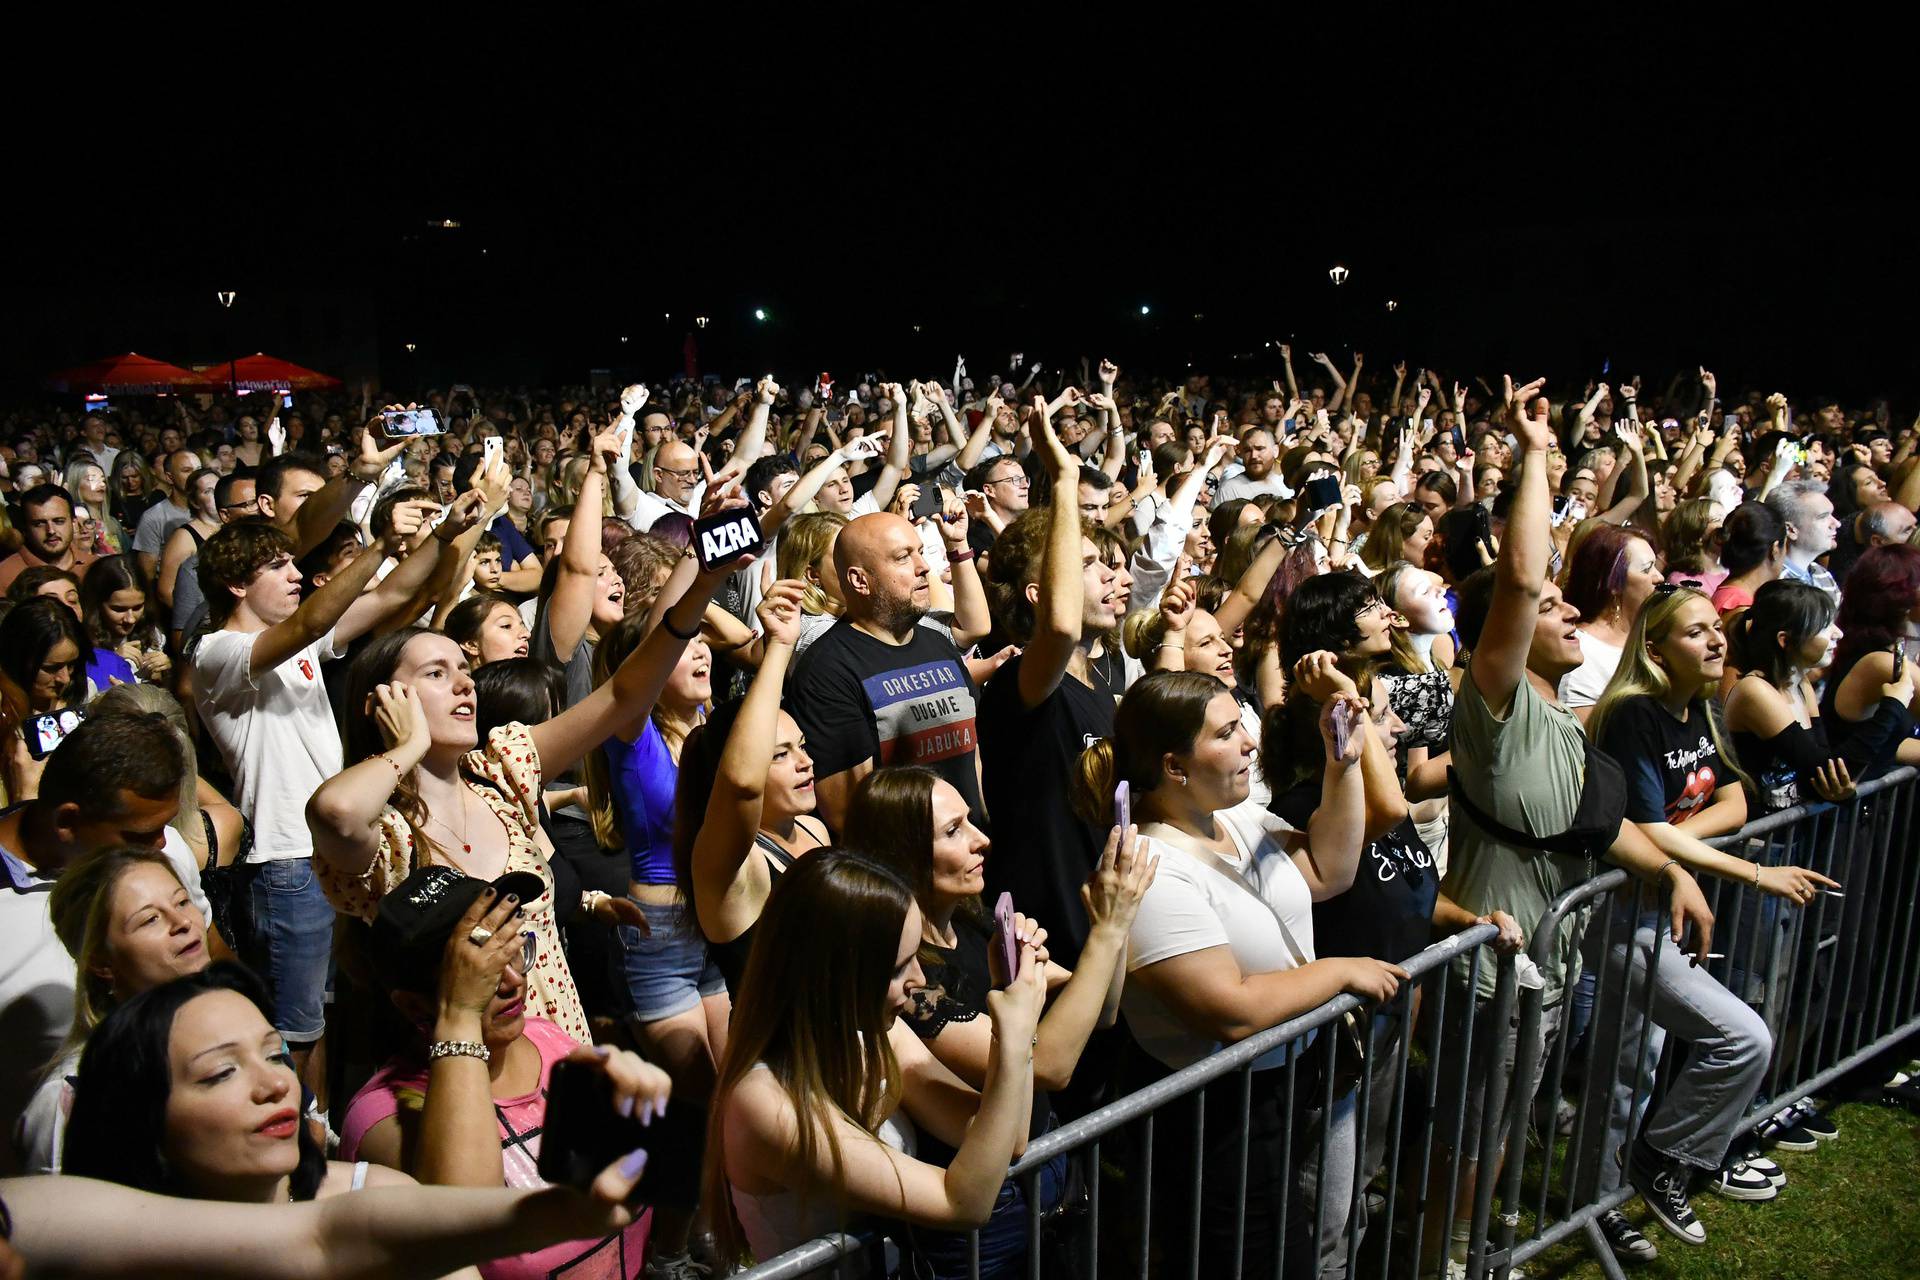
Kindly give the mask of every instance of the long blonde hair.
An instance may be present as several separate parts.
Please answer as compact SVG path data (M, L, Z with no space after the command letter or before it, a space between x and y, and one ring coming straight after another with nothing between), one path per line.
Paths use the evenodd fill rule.
M848 522L844 515L831 512L807 512L792 519L779 538L776 570L778 578L796 580L806 583L801 599L801 609L806 614L836 616L840 608L822 588L808 578L808 572L832 546L840 531Z
M1590 740L1600 743L1610 719L1625 702L1639 697L1663 700L1672 693L1672 685L1664 669L1651 657L1650 648L1666 640L1682 607L1696 600L1711 606L1708 596L1690 587L1660 588L1641 606L1630 627L1619 666L1594 705L1586 726ZM1711 690L1698 697L1706 723L1706 730L1720 756L1743 782L1747 780L1723 736Z
M108 964L108 937L113 893L121 878L136 866L149 864L164 868L177 882L179 874L161 850L121 845L108 845L89 850L76 857L61 873L49 895L48 908L54 932L75 962L74 1020L60 1056L80 1047L113 1007L112 980L96 971Z
M797 1118L793 1151L796 1167L811 1168L824 1147L833 1171L829 1194L839 1195L843 1157L831 1118L835 1111L872 1135L897 1106L901 1091L900 1070L886 1035L893 1016L886 1003L903 929L915 898L898 874L871 859L838 848L811 852L778 878L756 927L753 945L732 1012L727 1045L710 1110L703 1197L723 1260L740 1257L746 1246L725 1173L725 1123L728 1096L755 1067L765 1065L791 1101ZM802 1205L815 1198L809 1189L798 1189Z

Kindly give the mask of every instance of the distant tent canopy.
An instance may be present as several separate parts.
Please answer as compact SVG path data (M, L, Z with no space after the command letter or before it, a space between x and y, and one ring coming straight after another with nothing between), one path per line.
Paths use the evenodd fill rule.
M59 392L135 395L167 394L172 392L213 390L213 384L202 374L135 353L129 353L97 361L55 374L48 380L51 388Z
M202 369L199 376L215 387L232 387L245 390L291 390L306 391L336 388L343 385L340 379L261 353Z

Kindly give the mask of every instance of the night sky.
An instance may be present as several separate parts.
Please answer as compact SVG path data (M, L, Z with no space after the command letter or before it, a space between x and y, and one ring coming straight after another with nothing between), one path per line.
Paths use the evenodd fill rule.
M592 366L655 379L676 371L696 313L703 371L949 376L956 351L981 375L1017 348L1057 366L1104 353L1135 369L1272 372L1269 339L1330 351L1465 371L1542 371L1568 381L1707 362L1731 389L1753 380L1800 394L1891 395L1916 408L1911 120L1903 77L1873 73L1855 52L1829 61L1806 33L1646 32L1599 47L1534 48L1513 35L1435 44L1423 33L1349 35L1340 59L1283 29L1107 48L1077 35L1062 51L991 43L951 57L766 54L763 74L721 71L736 55L671 84L654 57L605 75L585 65L472 75L461 58L426 58L393 97L285 90L245 105L229 80L103 77L90 96L106 122L15 110L15 225L0 373L9 404L33 398L51 370L124 350L200 364L259 349L346 375L376 369L388 386L581 380ZM1338 261L1353 272L1340 290L1325 275ZM241 295L230 313L213 300L219 288Z

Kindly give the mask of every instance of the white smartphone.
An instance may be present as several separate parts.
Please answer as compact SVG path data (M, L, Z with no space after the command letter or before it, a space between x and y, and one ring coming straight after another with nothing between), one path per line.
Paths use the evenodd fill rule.
M483 469L490 468L502 458L503 440L498 435L485 438L483 445L482 464Z

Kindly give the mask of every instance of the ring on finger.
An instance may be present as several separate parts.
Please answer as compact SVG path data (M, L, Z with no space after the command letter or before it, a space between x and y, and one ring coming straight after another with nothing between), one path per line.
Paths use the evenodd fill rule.
M469 934L467 940L474 945L482 946L493 937L493 931L481 926L475 926Z

